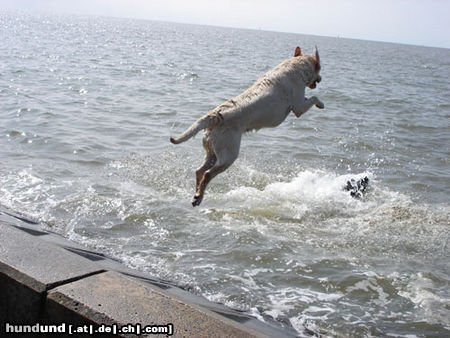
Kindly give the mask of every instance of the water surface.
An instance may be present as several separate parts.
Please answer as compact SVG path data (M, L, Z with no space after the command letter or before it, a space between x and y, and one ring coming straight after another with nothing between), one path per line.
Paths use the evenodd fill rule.
M0 16L0 203L39 218L46 228L117 258L128 265L177 284L207 298L250 313L260 319L294 327L300 335L324 332L338 335L421 336L450 334L449 249L449 183L450 50L324 37L146 21L76 16L58 16L2 12ZM239 158L228 171L215 179L209 186L202 205L194 210L189 203L194 193L194 171L202 163L201 135L177 147L169 143L169 136L180 133L197 118L224 101L240 93L264 73L292 54L296 45L311 54L317 44L322 59L322 81L314 92L307 89L307 95L318 95L327 107L323 110L313 108L298 120L292 113L280 127L244 135ZM360 199L355 199L342 189L348 179L369 176L371 189Z

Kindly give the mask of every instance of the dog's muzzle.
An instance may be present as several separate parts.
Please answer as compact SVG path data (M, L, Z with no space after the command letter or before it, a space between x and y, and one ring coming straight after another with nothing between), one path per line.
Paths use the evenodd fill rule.
M320 75L315 79L317 80L313 81L309 87L311 89L315 89L316 87L316 83L320 83L321 81L321 77Z

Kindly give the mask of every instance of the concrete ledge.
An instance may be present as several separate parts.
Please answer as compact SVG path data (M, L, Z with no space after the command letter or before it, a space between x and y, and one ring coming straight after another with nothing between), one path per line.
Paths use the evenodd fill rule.
M160 325L173 324L175 337L216 337L220 336L237 337L262 337L263 335L240 324L222 317L212 312L170 297L154 287L136 281L114 272L105 272L54 289L49 292L46 309L46 315L50 318L55 319L59 322L65 322L69 318L73 321L82 323L87 318L96 324L116 324L121 327L129 323L139 323L143 326L150 325Z
M101 267L82 257L73 254L63 249L36 239L37 238L13 227L0 223L0 289L2 293L0 311L0 322L11 322L15 323L28 322L37 322L42 312L47 290L62 284L104 271Z
M118 328L137 323L140 327L172 324L174 337L291 337L297 335L294 330L261 322L245 313L230 309L220 304L210 302L204 298L193 295L173 285L169 282L157 279L126 267L116 261L64 239L60 236L40 229L35 221L29 220L22 214L18 215L0 206L0 337L6 328L5 323L14 324L38 325L49 324L58 325L65 323L66 335L69 326L73 327L89 325L95 329L102 325L114 326ZM136 334L123 334L117 336L136 337Z

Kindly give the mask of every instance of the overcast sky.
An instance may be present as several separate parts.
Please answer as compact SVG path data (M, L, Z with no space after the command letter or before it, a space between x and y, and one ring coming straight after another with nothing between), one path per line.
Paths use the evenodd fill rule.
M308 0L137 0L0 0L0 8L63 13L71 13L147 19L257 29L329 36L335 36L450 48L450 0L444 0Z

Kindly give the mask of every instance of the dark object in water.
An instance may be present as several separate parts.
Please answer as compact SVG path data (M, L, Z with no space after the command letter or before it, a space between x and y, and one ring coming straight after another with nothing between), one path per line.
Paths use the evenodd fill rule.
M360 198L367 189L368 188L369 180L367 176L366 177L356 180L352 179L348 181L347 180L347 185L343 188L345 189L343 190L350 191L350 195L355 198Z

